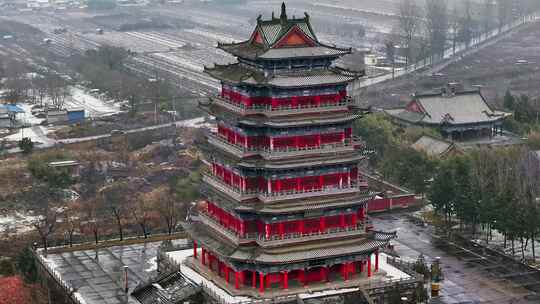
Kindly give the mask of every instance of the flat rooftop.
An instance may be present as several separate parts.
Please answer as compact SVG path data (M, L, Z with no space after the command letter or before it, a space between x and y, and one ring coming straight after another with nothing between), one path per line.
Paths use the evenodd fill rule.
M128 266L128 284L130 293L139 283L144 283L156 276L157 267L156 258L161 241L147 243L116 246L105 248L49 254L46 256L39 252L45 265L66 285L75 290L74 296L86 304L111 304L140 303L123 292L123 267ZM187 241L182 239L172 241L174 245L187 245Z

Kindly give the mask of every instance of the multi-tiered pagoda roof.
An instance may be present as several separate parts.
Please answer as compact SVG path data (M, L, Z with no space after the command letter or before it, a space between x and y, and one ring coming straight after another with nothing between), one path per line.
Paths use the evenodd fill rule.
M311 282L347 280L355 273L362 277L371 277L378 269L378 251L395 235L375 232L367 216L367 204L372 196L359 169L359 163L365 159L363 142L352 134L352 123L361 115L352 98L347 95L347 85L364 75L334 67L332 61L352 51L323 44L316 37L307 14L301 19L287 17L286 8L283 3L280 17L267 20L257 18L257 25L249 39L240 43L218 44L219 48L235 56L239 62L204 69L208 74L221 81L221 93L199 106L217 118L217 130L209 133L203 151L209 167L203 178L201 189L206 201L200 205L198 219L184 226L194 240L196 257L203 264L194 263L199 267L208 267L229 282L229 273L234 273L235 291L247 288L257 288L262 292L278 283L286 290L290 281L304 286Z

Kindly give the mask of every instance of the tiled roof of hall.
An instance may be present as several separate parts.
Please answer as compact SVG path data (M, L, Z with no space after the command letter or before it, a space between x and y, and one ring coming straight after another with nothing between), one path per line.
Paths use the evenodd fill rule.
M285 88L291 88L315 86L335 84L346 84L355 80L362 75L336 68L321 68L309 70L276 71L275 73L266 73L239 62L227 65L221 65L217 64L210 68L205 66L205 72L211 76L222 81L236 85L241 84L256 86L267 86Z
M188 234L214 253L226 260L232 260L262 264L277 264L301 262L325 258L333 258L355 254L369 254L378 249L386 246L391 239L395 238L395 235L382 236L379 232L372 232L364 234L322 242L318 240L286 246L280 246L272 248L262 248L255 246L238 246L233 244L224 237L211 230L203 224L199 222L193 222L189 223L182 223L183 227Z
M489 123L499 121L511 115L505 112L492 109L486 101L479 90L465 90L449 93L446 87L440 92L432 92L414 95L413 101L405 108L389 109L385 110L386 113L393 117L406 122L416 124L439 125L460 125L484 123Z
M273 13L271 19L267 20L263 20L261 14L257 19L257 24L253 33L249 39L245 41L233 43L217 43L219 48L235 56L251 60L259 59L272 60L277 60L289 58L336 57L351 53L351 49L337 47L324 44L320 42L312 28L310 21L310 17L306 12L303 18L288 18L285 5L283 2L280 18L276 18ZM291 34L298 34L306 43L302 43L298 42L292 45L284 45L284 40Z

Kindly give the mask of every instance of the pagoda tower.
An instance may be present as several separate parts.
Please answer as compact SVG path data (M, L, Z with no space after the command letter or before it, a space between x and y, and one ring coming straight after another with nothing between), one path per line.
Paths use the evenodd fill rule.
M334 67L333 61L352 51L323 44L317 38L310 24L310 16L306 13L303 18L289 18L283 3L280 17L264 20L259 15L255 29L248 41L229 44L218 44L218 48L236 56L236 63L205 68L205 72L221 81L222 89L219 95L199 105L217 119L217 130L209 133L204 151L208 170L204 175L201 187L206 201L199 205L198 215L183 226L194 241L194 257L202 275L221 276L231 292L253 289L264 296L265 291L336 281L340 282L362 277L370 277L378 271L378 252L395 235L374 232L366 214L368 201L372 198L359 171L359 163L364 158L362 142L352 135L352 123L360 116L352 100L347 94L347 84L364 75Z

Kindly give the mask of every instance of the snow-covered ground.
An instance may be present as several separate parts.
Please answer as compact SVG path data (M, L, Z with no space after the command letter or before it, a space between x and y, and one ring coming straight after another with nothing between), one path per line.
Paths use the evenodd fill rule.
M32 215L20 212L10 213L11 214L0 215L0 234L14 234L27 232L32 230L31 223L37 219L37 217Z
M21 128L15 133L10 135L3 138L8 141L19 141L23 138L27 137L31 139L32 142L47 146L54 145L55 140L47 137L47 133L48 134L54 131L54 129L49 127L40 126L34 125L36 126Z
M185 250L175 251L166 253L168 257L176 263L180 265L181 272L191 279L198 285L203 285L210 289L226 303L240 303L252 300L251 298L243 296L234 296L229 293L212 282L208 280L189 267L184 263L187 258L193 255L193 249L187 249ZM394 267L387 263L388 256L382 252L379 256L379 268L381 271L386 273L386 279L391 280L410 279L409 275ZM345 288L341 289L332 289L309 293L299 294L299 297L303 299L340 294L353 292L359 290L358 288ZM373 254L371 262L375 264L375 257Z
M76 87L70 87L71 97L66 101L65 106L66 109L79 108L84 108L86 117L98 117L111 115L120 112L120 106L116 103L111 100L108 101L97 98L87 93L83 89Z

